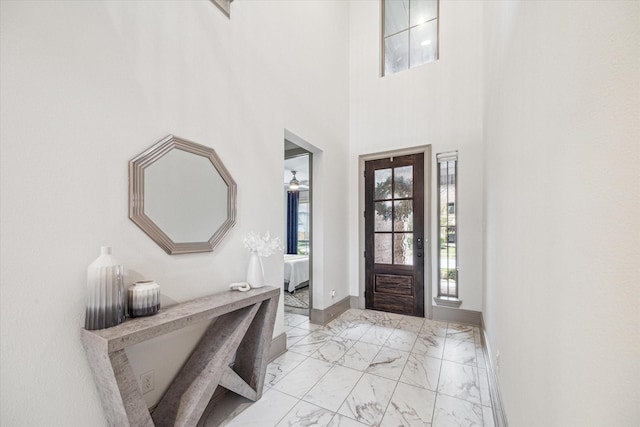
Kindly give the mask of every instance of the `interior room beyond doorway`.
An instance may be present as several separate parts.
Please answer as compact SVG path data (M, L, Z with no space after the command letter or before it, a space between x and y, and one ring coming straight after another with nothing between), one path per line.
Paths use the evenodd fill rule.
M284 151L285 161L283 186L284 184L285 222L286 237L284 261L284 298L285 312L309 316L310 305L311 273L310 253L311 249L311 153L292 143L285 140Z

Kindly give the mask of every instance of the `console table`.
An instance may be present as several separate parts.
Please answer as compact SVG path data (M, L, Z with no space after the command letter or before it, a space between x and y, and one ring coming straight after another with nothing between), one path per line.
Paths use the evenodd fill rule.
M272 337L280 289L273 287L264 287L246 292L228 291L212 295L162 309L156 315L128 320L112 328L90 331L82 329L81 338L99 393L108 423L113 426L196 426L218 385L254 401L261 397ZM151 415L147 407L125 352L126 347L202 322L212 321L187 361L175 378Z

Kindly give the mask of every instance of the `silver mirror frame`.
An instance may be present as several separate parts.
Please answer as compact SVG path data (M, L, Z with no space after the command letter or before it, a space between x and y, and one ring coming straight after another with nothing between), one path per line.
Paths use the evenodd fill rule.
M133 159L129 163L129 218L137 225L154 241L169 254L181 254L213 251L235 224L236 214L236 198L237 186L230 174L213 149L199 144L176 137L169 135ZM145 169L175 148L208 158L227 186L227 218L208 241L198 242L184 242L176 243L144 213L144 177Z

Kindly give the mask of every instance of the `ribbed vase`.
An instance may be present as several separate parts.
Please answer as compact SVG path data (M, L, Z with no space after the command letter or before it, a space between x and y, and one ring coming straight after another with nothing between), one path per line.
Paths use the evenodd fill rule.
M143 281L135 282L128 290L128 315L131 317L139 317L152 315L157 313L160 308L160 288L158 284L151 280L152 281Z
M88 267L87 280L87 301L85 319L85 329L92 330L108 328L122 323L125 319L125 295L123 282L124 266L111 255L111 247L101 247L101 255Z
M264 286L264 273L263 266L261 258L256 251L251 251L250 256L249 263L247 271L247 276L246 280L249 284L251 288L260 288Z

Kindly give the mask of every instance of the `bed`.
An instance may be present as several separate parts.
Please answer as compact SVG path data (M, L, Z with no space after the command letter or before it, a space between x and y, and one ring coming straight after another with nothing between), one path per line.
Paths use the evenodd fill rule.
M284 254L284 275L285 289L292 293L298 288L308 285L309 277L309 259L308 255L296 255Z

